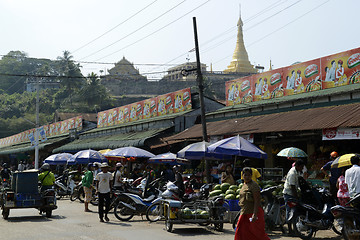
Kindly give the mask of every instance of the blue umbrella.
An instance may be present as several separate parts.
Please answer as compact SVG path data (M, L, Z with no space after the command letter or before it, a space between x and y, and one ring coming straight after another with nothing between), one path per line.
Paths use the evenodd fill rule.
M148 158L148 163L163 164L177 165L180 164L190 164L188 163L190 162L185 159L181 159L177 158L176 154L174 154L170 152L166 153L165 153L157 155L149 159Z
M155 155L145 150L139 148L133 147L121 147L123 148L118 148L108 152L104 154L104 156L109 157L123 157L127 158L131 157L138 158L150 158L155 156Z
M106 159L102 154L97 151L89 149L90 150L83 150L76 153L68 162L68 164L72 164L72 161L75 161L76 164L86 164L96 162L102 162L106 161Z
M207 156L208 156L208 150L207 150L210 143L203 141L201 142L197 142L189 145L184 148L177 153L177 157L180 158L188 159L197 160L201 159Z
M213 144L208 147L208 151L211 153L227 155L238 156L249 157L254 158L265 159L267 158L267 154L263 151L245 139L238 135L233 137L232 137L221 140Z
M48 157L44 160L44 163L47 163L51 165L66 165L68 160L71 159L71 158L73 155L69 153L61 153L59 154L54 154Z

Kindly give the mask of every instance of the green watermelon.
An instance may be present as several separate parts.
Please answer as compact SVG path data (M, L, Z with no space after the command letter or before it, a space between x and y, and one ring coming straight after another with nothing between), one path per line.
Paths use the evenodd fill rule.
M222 193L218 196L225 198L225 194L223 193Z
M244 183L240 183L238 187L240 190L242 188L243 184Z
M225 196L225 199L228 200L235 200L236 198L234 194L229 194Z
M200 216L200 218L204 219L208 219L209 217L209 212L207 211L201 211Z
M240 197L240 195L236 195L236 199L239 199Z
M227 194L225 195L231 194L235 195L237 193L233 190L227 190L225 194Z
M218 184L214 186L213 190L221 190L221 186L222 185Z
M221 184L221 189L224 194L228 189L229 189L230 185L229 183L225 183Z
M223 192L220 190L214 190L209 193L209 197L217 196L221 194Z
M186 208L182 210L182 214L183 218L188 219L190 219L192 217L192 213L190 209L188 208Z
M238 189L236 192L236 195L239 195L241 190L242 189Z
M236 185L232 185L228 188L231 190L235 191L236 192L238 188L238 186Z

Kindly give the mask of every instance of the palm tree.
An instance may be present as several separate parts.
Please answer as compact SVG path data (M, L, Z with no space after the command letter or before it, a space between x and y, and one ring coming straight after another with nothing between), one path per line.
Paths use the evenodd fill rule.
M59 66L61 74L61 80L60 78L61 85L65 88L68 95L70 99L70 104L72 103L71 98L72 95L75 89L80 89L81 87L84 83L84 79L82 74L80 70L80 64L75 63L72 56L69 51L65 50L64 52L63 50L63 56L56 58L59 62Z

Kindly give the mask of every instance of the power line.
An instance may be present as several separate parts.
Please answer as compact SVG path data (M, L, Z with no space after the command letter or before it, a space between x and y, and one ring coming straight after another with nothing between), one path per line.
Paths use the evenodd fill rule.
M145 39L162 30L172 24L176 22L189 14L194 11L201 7L207 3L211 1L212 0L207 0L207 1L190 11L178 18L162 27L155 31L140 39L118 50L101 58L96 60L97 61L110 56L114 54L131 46Z
M301 15L288 23L277 29L268 34L257 40L246 46L249 47L260 41L273 34L277 32L291 24L303 17L310 13L319 8L331 0L328 0L310 10L307 12ZM217 63L222 61L227 58L231 56L232 55L229 55L213 63Z
M110 47L124 39L132 35L150 24L162 17L176 8L185 2L187 0L183 0L183 1L171 8L162 14L152 20L134 31L130 33L118 40L102 48L101 49L94 52L80 59L81 60L89 57L95 55L95 54L104 50Z
M156 0L154 1L143 8L134 14L132 15L128 18L114 27L97 37L89 42L73 51L71 52L74 53L85 47L94 42L102 37L115 29L125 23L129 20L137 15L152 5L159 0Z

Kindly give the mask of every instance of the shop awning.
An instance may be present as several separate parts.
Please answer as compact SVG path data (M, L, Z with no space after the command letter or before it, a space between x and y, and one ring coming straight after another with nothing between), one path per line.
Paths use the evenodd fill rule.
M169 128L164 128L162 129L157 129L145 131L116 134L108 135L96 135L86 138L76 140L68 144L62 146L53 150L53 153L78 151L85 149L93 149L97 150L102 149L108 149L106 148L112 149L129 146L140 147L144 146L146 140L156 136Z
M25 152L34 151L35 146L31 146L31 143L29 142L21 144L6 147L2 148L0 148L0 155L3 155L12 154ZM48 139L44 142L39 144L39 150L41 150L45 148L46 147L64 140L69 138L67 137L59 137L55 138Z
M360 103L355 103L353 104L332 106L328 107L315 108L270 114L239 118L230 119L207 123L207 132L209 136L233 135L240 134L262 133L277 132L301 131L314 130L318 130L330 128L347 127L360 127ZM199 140L202 136L202 126L198 124L176 135L162 139L169 144L170 144L187 140Z

